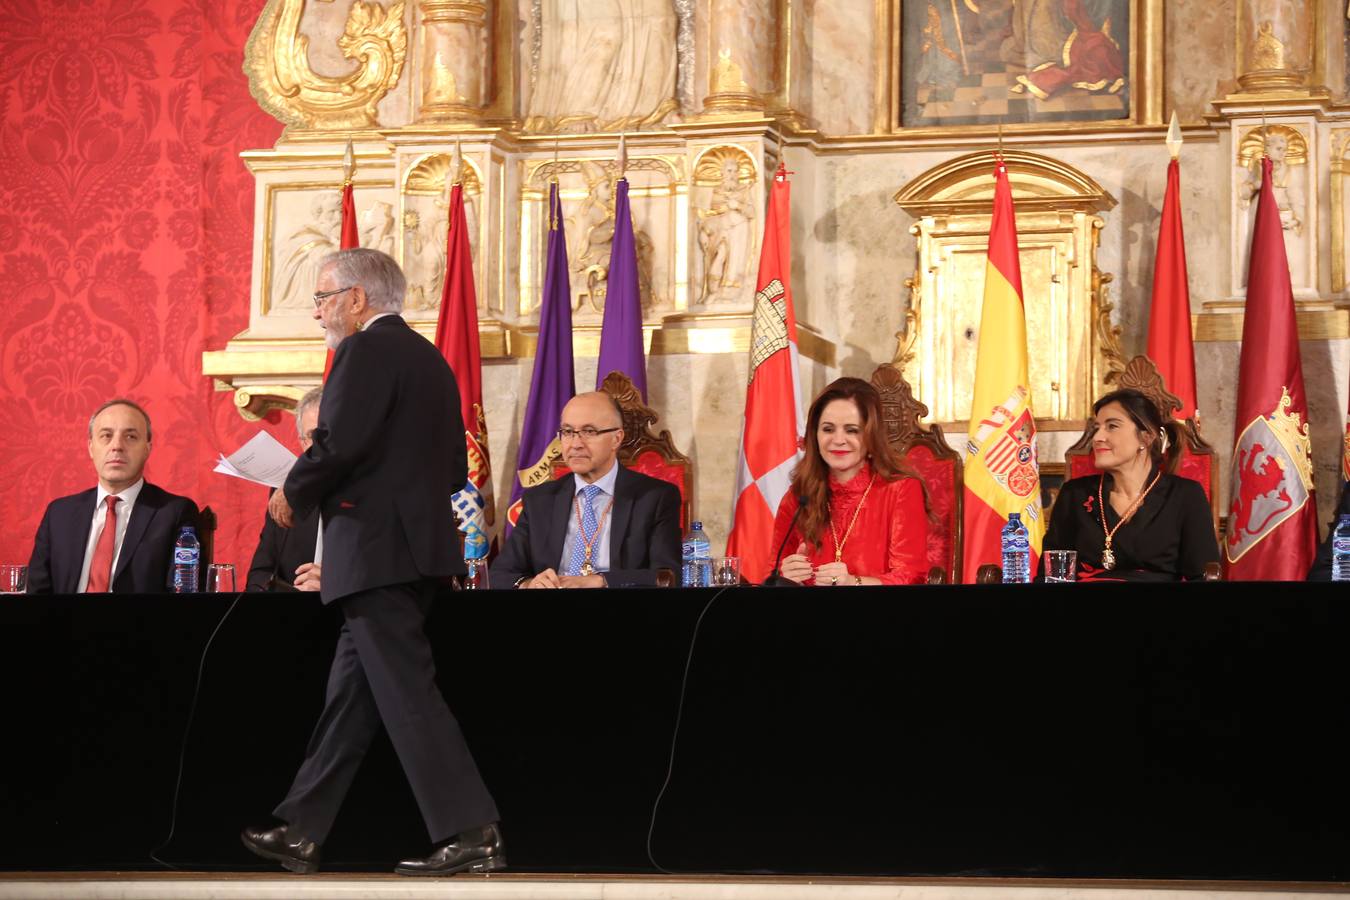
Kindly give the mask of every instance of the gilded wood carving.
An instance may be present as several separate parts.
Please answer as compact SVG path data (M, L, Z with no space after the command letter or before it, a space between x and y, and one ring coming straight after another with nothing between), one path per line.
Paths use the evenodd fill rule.
M268 113L292 127L323 129L351 129L377 126L377 104L398 83L406 57L408 35L404 22L405 2L398 0L386 8L374 2L353 1L343 34L336 42L346 58L358 64L353 73L335 77L316 74L309 63L309 38L301 33L301 22L306 6L305 0L270 0L256 24L245 49L245 69L253 96Z

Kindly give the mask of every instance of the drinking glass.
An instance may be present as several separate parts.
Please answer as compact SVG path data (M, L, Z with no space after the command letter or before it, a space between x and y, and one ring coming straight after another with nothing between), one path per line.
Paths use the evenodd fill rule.
M490 588L489 567L487 558L469 558L465 560L466 572L461 581L462 590L486 590Z
M223 592L230 593L235 591L235 567L231 564L212 564L208 567L206 587L206 592Z
M1075 550L1047 550L1044 555L1045 559L1045 583L1071 583L1076 581L1076 574L1077 554Z
M0 565L0 594L21 594L26 592L28 570L26 565Z
M715 586L734 586L740 584L740 569L741 561L739 557L730 556L714 558L713 563L713 576L712 581Z

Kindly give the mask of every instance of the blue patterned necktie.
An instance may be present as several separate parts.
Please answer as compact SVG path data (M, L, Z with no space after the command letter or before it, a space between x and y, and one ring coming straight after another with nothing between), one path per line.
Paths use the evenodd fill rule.
M586 560L586 545L591 543L592 551L590 562L594 569L598 555L598 548L594 545L599 528L594 507L594 500L602 492L598 485L588 485L580 491L581 522L576 538L573 543L566 574L571 575L580 575L582 567Z

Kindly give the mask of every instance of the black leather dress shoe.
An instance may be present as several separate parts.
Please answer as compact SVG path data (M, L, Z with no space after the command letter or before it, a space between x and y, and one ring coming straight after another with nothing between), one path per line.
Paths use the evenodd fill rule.
M258 856L278 862L287 870L301 874L312 874L318 870L320 861L320 845L310 840L289 834L287 824L269 829L246 827L241 833L241 840L245 847Z
M447 876L461 872L482 873L500 870L506 867L503 838L496 822L486 826L462 832L445 844L439 847L427 858L403 860L394 869L396 874L418 876Z

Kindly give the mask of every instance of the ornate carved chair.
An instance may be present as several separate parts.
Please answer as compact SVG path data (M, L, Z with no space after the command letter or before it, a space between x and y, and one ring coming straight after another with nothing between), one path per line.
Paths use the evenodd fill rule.
M1117 388L1136 390L1148 397L1157 408L1163 420L1175 422L1180 439L1181 452L1169 468L1169 472L1200 482L1211 507L1214 524L1217 531L1219 511L1218 459L1214 448L1201 437L1194 419L1176 421L1173 414L1182 407L1180 399L1166 389L1165 383L1154 362L1143 354L1131 359L1117 381ZM1066 480L1095 474L1099 471L1094 464L1092 452L1093 421L1088 421L1080 439L1065 452ZM1216 564L1212 571L1207 567L1206 580L1215 580L1219 576Z
M668 429L654 434L651 428L660 418L655 410L645 404L631 380L623 373L615 371L607 374L601 389L613 397L620 407L623 417L624 439L618 450L618 461L627 468L672 483L679 489L681 497L681 532L687 530L692 517L692 503L694 484L694 468L692 460L676 448ZM570 470L560 461L554 464L554 477L560 477Z
M897 368L890 364L882 364L873 373L871 381L881 395L883 420L889 442L925 482L934 522L930 522L928 548L929 584L938 584L958 580L961 569L961 534L963 483L963 462L960 454L946 443L939 425L924 426L920 420L929 413L927 407L913 396L912 389Z

